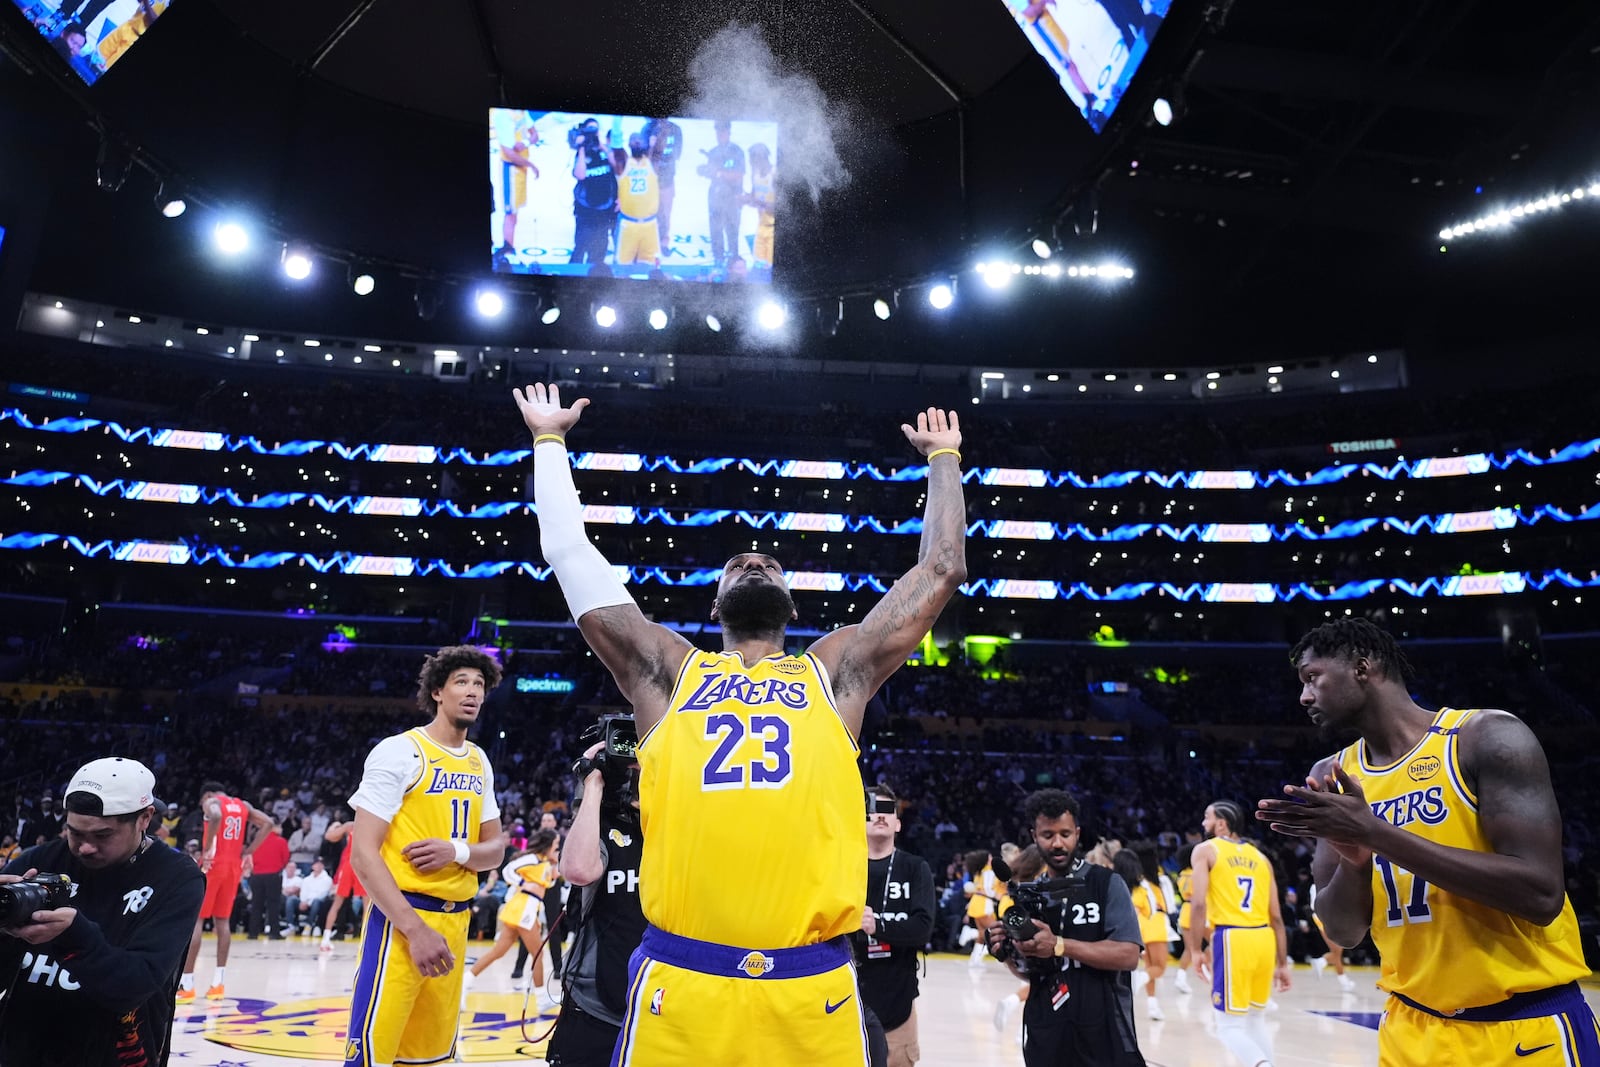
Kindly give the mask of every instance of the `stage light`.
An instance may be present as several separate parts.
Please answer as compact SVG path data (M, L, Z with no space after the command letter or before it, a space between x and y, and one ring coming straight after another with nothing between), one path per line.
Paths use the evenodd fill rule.
M954 295L950 285L941 283L932 287L929 292L929 302L934 308L942 310L950 307L953 302Z
M1163 380L1168 381L1177 381L1177 374L1173 372L1168 372L1163 375Z
M226 221L218 224L214 229L213 236L218 249L226 255L237 255L247 250L250 244L249 232L237 221Z
M161 214L168 219L174 219L184 214L187 208L186 201L180 197L165 199L158 193L158 203Z
M98 151L96 163L96 184L103 191L110 193L118 192L123 186L132 163L132 158L127 148L102 136Z
M1174 118L1174 111L1171 103L1166 97L1157 97L1154 101L1152 107L1152 115L1157 124L1163 127L1170 126Z
M892 309L888 301L882 297L874 298L872 307L876 317L881 320L888 320L892 314Z
M369 273L362 273L355 276L352 281L352 288L355 294L359 296L370 295L375 289L375 278Z
M1007 265L1002 263L987 264L987 269L982 270L982 275L985 281L990 287L998 290L1005 288L1011 283L1012 273Z
M787 318L787 311L779 304L770 300L763 303L758 309L757 320L762 327L770 331L775 331L783 326Z
M486 318L496 318L505 310L504 296L496 289L484 289L478 291L475 298L475 306L479 315Z
M313 262L311 256L306 251L285 245L282 252L281 259L282 268L286 276L295 281L304 281L312 274Z
M541 314L541 322L546 325L554 324L559 318L561 314L561 308L557 305L552 305Z
M667 311L661 308L652 308L648 315L648 322L651 328L658 331L665 329L669 322L669 317Z
M708 313L705 317L705 325L713 332L720 332L722 328L720 320L715 314Z
M1031 243L1032 250L1037 257L1041 259L1049 259L1052 254L1052 249L1048 241L1043 238L1034 238Z
M593 311L596 324L603 328L610 328L615 325L617 318L617 311L611 305L601 304Z

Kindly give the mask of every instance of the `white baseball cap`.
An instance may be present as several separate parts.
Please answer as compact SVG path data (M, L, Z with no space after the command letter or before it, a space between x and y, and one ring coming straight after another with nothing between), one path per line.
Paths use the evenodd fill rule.
M124 815L144 810L153 804L154 775L139 761L122 757L109 757L92 761L79 769L73 776L66 790L69 810L79 814L106 816ZM78 800L76 794L89 794L95 801Z

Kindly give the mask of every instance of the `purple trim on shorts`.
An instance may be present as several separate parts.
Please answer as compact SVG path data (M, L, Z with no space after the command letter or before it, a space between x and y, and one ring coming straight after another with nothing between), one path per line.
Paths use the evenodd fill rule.
M794 978L821 975L851 963L852 957L847 939L842 935L824 942L800 947L773 949L752 949L706 942L669 933L653 926L647 926L637 954L684 969L729 978Z

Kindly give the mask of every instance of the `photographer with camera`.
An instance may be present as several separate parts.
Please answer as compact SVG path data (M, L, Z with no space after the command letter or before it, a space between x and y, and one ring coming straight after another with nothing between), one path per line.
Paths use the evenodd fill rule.
M632 716L605 716L585 733L585 738L598 738L572 768L580 783L577 809L561 859L561 873L574 889L567 902L567 916L575 934L563 974L564 994L561 1013L547 1048L550 1067L604 1067L611 1063L626 1008L629 961L642 940L646 925L640 902L638 874L643 845L638 813L637 737Z
M10 1067L48 1063L88 1067L137 1063L160 1065L167 1061L177 979L191 930L205 894L205 878L193 861L148 834L155 814L153 774L139 762L121 757L95 760L76 771L65 793L66 836L24 851L0 875L0 974L10 975L0 1007L0 1063Z
M880 1021L885 1034L888 1067L909 1067L921 1058L914 1004L918 994L918 956L929 940L937 905L931 871L923 858L897 849L894 842L900 827L898 799L890 787L879 783L867 790L867 835L868 867L866 901L861 930L851 936L862 999Z
M1047 878L1026 884L1010 881L1011 909L985 933L990 951L1030 985L1023 1016L1023 1054L1026 1067L1144 1067L1135 1032L1130 972L1138 965L1143 942L1128 886L1108 869L1085 862L1078 854L1080 831L1077 802L1066 792L1045 788L1028 796L1024 809L1034 840L1045 860ZM997 863L995 869L1009 880L1010 872Z
M573 166L575 230L570 264L599 264L604 262L608 253L610 237L618 218L618 172L611 151L604 145L598 119L590 117L568 131L568 143L575 153Z

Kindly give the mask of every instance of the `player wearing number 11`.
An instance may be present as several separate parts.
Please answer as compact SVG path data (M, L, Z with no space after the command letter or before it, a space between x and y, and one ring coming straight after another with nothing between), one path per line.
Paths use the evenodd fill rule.
M534 489L543 549L583 635L633 707L640 738L641 903L648 926L630 967L628 1004L614 1064L707 1063L769 1067L864 1064L867 1056L848 934L861 928L867 852L856 739L867 701L919 643L966 577L957 415L930 408L901 430L928 463L929 485L918 561L860 623L831 631L798 657L785 653L786 629L797 612L778 561L756 552L738 554L726 563L709 615L722 625L722 652L700 651L676 632L647 620L611 567L586 537L564 440L588 402L562 407L557 389L540 384L514 394L535 443Z
M367 756L360 785L348 802L355 813L350 859L369 896L357 963L344 1059L347 1067L440 1062L454 1055L471 902L478 892L476 872L499 867L505 850L491 768L482 750L466 739L488 693L501 679L497 662L475 647L454 645L427 657L419 677L418 706L433 717L428 724L382 740Z
M1340 620L1309 631L1290 653L1302 686L1301 702L1324 731L1360 735L1356 742L1317 764L1303 786L1285 786L1289 799L1262 799L1256 816L1283 834L1318 839L1313 863L1317 913L1332 944L1353 947L1369 930L1383 960L1378 986L1390 994L1379 1033L1379 1065L1596 1065L1600 1060L1595 1018L1575 980L1587 976L1576 917L1564 891L1560 817L1544 753L1534 735L1517 717L1499 710L1424 710L1409 695L1410 666L1390 635L1365 620Z

